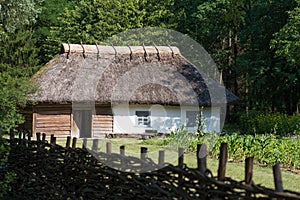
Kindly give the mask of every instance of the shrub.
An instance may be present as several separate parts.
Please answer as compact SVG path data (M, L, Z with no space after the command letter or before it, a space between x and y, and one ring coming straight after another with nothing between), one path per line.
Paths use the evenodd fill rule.
M240 119L240 127L242 132L245 133L254 135L255 134L274 134L280 136L285 136L300 135L300 115L296 115L290 116L278 112L272 113L266 113L254 111L250 112L242 115Z
M10 148L6 145L4 143L1 137L0 138L0 197L1 199L5 197L10 190L11 189L10 184L14 179L15 175L15 173L3 170L5 168L7 161L7 157L9 149Z

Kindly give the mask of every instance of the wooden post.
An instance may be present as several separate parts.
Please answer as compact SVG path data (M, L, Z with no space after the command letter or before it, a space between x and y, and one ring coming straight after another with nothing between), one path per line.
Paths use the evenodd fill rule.
M144 160L145 162L147 153L147 148L145 147L141 147L141 160Z
M183 168L184 160L184 148L178 148L178 167Z
M41 134L42 133L38 132L37 131L36 136L37 141L40 141L41 139Z
M42 136L42 141L45 141L46 139L46 133L43 133Z
M31 141L31 136L29 132L27 135L28 141Z
M275 190L277 192L282 192L284 191L282 182L282 178L281 174L280 165L281 164L277 163L272 167L273 171L274 180Z
M72 142L72 148L75 149L76 148L77 138L75 137L73 137Z
M54 144L53 143L54 134L51 134L50 139L50 144Z
M124 156L125 156L125 146L123 145L121 146L120 147L120 154Z
M254 157L247 157L245 160L245 184L250 185L252 184L253 170L253 163Z
M32 115L32 132L35 133L36 133L36 129L37 119L37 109L34 105L32 112L33 110Z
M163 150L159 150L158 163L159 167L163 167L164 165L164 161L165 163L164 159L165 161L165 151Z
M112 150L111 142L108 141L106 144L106 152L107 154L111 154Z
M96 152L97 152L98 148L98 139L93 139L92 150Z
M220 150L219 160L218 175L218 179L219 181L223 181L225 180L226 166L228 154L227 145L227 143L221 143Z
M87 145L87 139L85 137L83 140L82 149L86 149Z
M207 146L204 144L198 144L197 147L197 168L200 172L204 173L205 172L207 168L207 164L206 160L207 156Z
M71 137L69 136L67 136L66 144L66 148L69 148L70 146Z

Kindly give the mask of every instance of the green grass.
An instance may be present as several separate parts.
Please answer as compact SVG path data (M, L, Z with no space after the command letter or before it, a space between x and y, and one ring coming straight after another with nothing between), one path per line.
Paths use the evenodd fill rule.
M177 165L177 160L178 156L176 151L171 151L164 148L160 146L151 145L147 145L141 144L142 140L137 139L133 138L113 138L115 139L103 140L99 141L99 146L98 151L106 152L106 142L109 141L112 143L112 153L118 153L120 152L119 148L121 145L125 145L125 155L131 156L140 157L140 147L148 147L148 155L153 161L158 162L158 151L161 149L165 149L165 161L172 164ZM255 165L253 179L254 183L260 185L271 188L274 188L273 177L273 173L271 167L264 167ZM282 171L283 185L285 189L300 192L300 175L296 174L283 170ZM244 162L228 162L226 169L226 176L230 177L236 180L240 181L244 180ZM188 167L195 168L197 165L196 157L196 153L185 153L184 158L184 163L186 163ZM217 175L218 163L218 159L208 158L207 161L207 166L212 172L215 177ZM57 143L65 147L65 140L58 139ZM82 147L82 140L79 139L77 142L77 147ZM88 143L88 147L91 148L92 143L90 140Z

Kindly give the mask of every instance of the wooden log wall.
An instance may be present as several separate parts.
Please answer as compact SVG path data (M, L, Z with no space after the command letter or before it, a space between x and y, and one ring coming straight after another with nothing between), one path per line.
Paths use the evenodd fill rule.
M38 133L36 132L45 133L48 135L54 134L57 137L64 137L71 136L71 133L76 136L80 137L78 128L80 125L75 123L77 123L72 114L72 104L45 104L32 107L28 107L20 112L25 115L25 123L20 127L23 129L31 130L33 134ZM109 134L113 134L113 115L112 110L110 106L96 106L96 113L92 117L92 122L91 126L92 134L88 137L97 138L102 138Z
M30 106L31 107L27 107L23 109L20 109L20 113L23 114L25 122L24 120L24 122L21 126L20 124L20 128L23 129L28 130L32 130L32 119L33 121L32 115L33 117L32 112L32 107Z
M50 105L48 106L37 107L34 109L33 118L33 126L34 132L38 132L45 133L48 135L54 134L57 137L64 137L70 136L71 132L71 107L69 106L56 106Z
M100 138L105 136L105 135L113 133L113 115L111 107L105 106L107 107L96 107L96 115L93 116L93 126L92 130L93 132L93 136L97 138L100 137Z

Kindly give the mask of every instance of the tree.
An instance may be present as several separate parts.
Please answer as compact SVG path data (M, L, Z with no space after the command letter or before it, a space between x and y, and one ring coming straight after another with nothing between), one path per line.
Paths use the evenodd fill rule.
M49 52L48 49L53 46L52 42L47 39L50 36L51 32L50 34L51 27L57 27L60 25L60 21L58 18L64 11L66 9L73 6L72 5L77 1L67 0L69 1L61 0L44 0L43 2L37 5L38 10L39 8L40 13L39 13L35 23L34 23L32 27L33 33L33 38L36 42L35 45L37 49L37 52L40 63L38 64L43 65L51 59L58 52Z
M285 105L286 108L289 113L294 112L298 109L297 107L299 103L300 96L299 92L300 88L300 79L299 81L300 73L300 54L299 56L300 48L300 1L298 0L298 5L293 10L288 12L288 20L286 24L278 32L274 34L275 36L271 43L271 47L275 50L275 55L277 59L281 61L282 65L286 68L276 68L281 73L281 77L280 81L285 87L285 96L286 100Z
M31 24L34 23L35 15L39 11L35 9L33 1L27 1L23 0L1 2L0 27L1 32L0 49L0 83L1 87L0 92L0 125L4 131L8 131L9 129L14 128L21 123L23 119L18 108L26 104L26 98L28 93L31 92L32 86L28 81L29 77L35 72L35 67L38 62L35 55L34 41L32 39L32 31L30 31Z
M287 16L286 12L294 8L295 4L295 0L291 0L283 2L279 0L272 1L266 2L265 1L250 3L245 18L245 24L240 33L241 37L240 38L243 52L238 60L240 68L245 74L245 86L246 106L250 109L255 109L259 110L272 111L276 110L281 111L285 111L287 102L286 95L286 88L290 86L288 82L287 85L283 85L280 81L285 75L290 74L285 63L275 57L273 49L270 49L270 43L273 38L274 33L278 32L285 24L287 20Z

